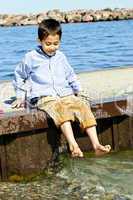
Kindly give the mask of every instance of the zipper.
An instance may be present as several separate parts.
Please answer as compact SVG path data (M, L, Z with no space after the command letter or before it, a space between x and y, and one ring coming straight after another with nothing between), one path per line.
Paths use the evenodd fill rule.
M59 96L58 91L57 93L56 89L54 85L56 85L54 83L54 79L51 67L51 56L49 59L49 69L51 76L52 83L53 89L55 92L57 96Z

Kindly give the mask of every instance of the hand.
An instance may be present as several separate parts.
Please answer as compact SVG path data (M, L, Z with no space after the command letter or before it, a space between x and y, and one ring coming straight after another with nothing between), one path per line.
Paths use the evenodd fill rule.
M17 108L24 108L25 106L25 101L19 98L17 99L12 103L12 107L13 109L15 108L19 109Z

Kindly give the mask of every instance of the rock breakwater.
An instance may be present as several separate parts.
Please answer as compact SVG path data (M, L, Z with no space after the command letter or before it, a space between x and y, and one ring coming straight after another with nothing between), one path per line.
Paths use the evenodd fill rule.
M17 26L34 25L38 24L42 19L47 18L53 18L61 22L62 23L68 23L87 22L106 21L118 20L122 20L133 19L133 9L123 9L125 8L119 9L115 9L113 10L109 8L101 10L89 10L83 9L79 10L75 10L64 12L57 9L44 12L36 14L12 14L0 14L0 26Z

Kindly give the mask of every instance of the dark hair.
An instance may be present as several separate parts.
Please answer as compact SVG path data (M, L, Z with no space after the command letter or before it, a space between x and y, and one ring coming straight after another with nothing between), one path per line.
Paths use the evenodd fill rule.
M60 23L56 20L54 19L47 19L43 20L39 25L38 30L38 37L41 41L47 37L49 35L54 35L58 34L61 40L62 31Z

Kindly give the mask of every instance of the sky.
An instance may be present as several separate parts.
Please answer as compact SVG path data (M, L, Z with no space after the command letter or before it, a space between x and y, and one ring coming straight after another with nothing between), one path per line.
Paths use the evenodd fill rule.
M113 8L111 9L118 8L133 8L133 0L0 0L0 14L19 14L25 13L23 14L33 13L37 13L50 10L57 9L64 11L72 10L77 9L95 9L93 10L108 8Z

